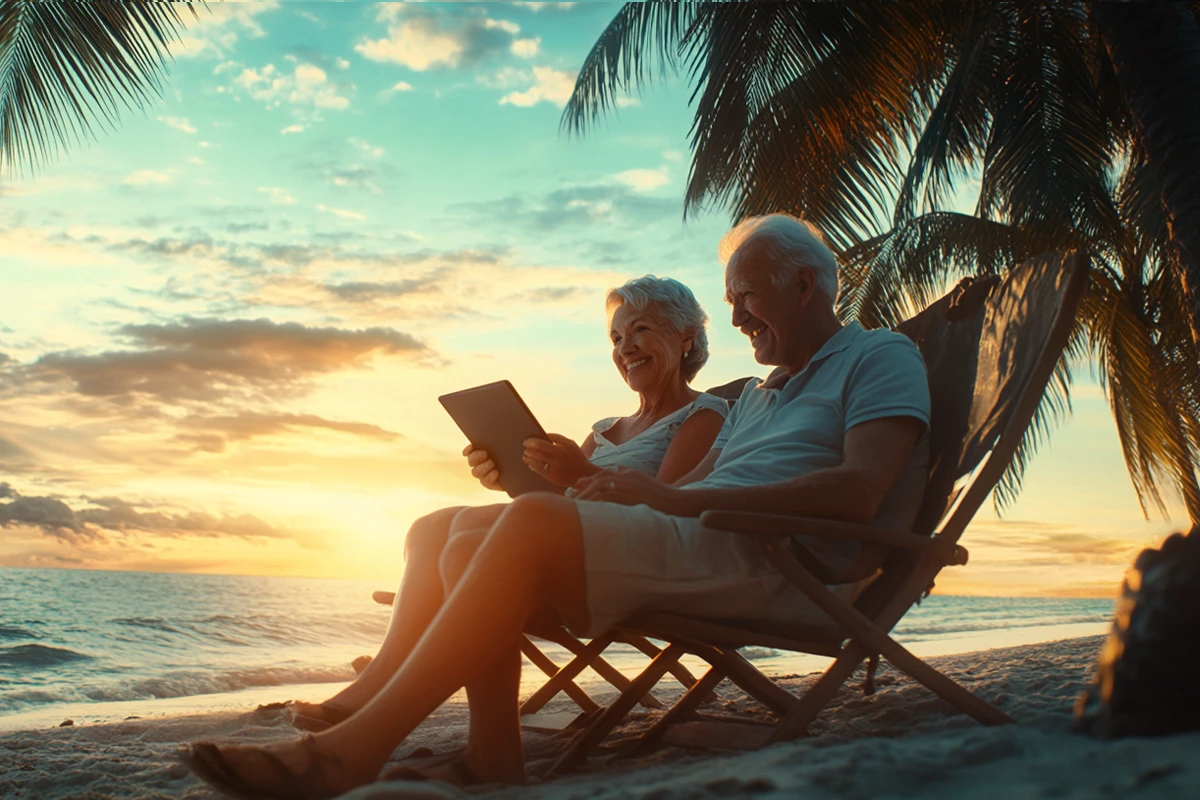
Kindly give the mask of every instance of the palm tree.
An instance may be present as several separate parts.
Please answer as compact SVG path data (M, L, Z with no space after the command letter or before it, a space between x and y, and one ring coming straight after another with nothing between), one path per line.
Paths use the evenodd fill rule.
M58 150L92 134L95 122L112 128L122 108L138 108L158 93L168 54L167 46L183 27L178 7L183 4L195 15L191 3L133 2L42 2L38 0L0 0L0 174L12 175L20 164L31 172L49 160Z
M585 62L562 123L577 134L612 107L617 93L640 87L665 71L686 69L694 88L693 160L685 198L685 214L706 204L729 207L735 218L784 209L816 221L842 256L848 279L841 310L867 324L891 324L928 302L953 274L1000 270L1026 255L1053 248L1087 247L1094 255L1094 289L1079 323L1073 353L1090 346L1103 371L1131 478L1144 506L1161 506L1160 483L1167 478L1184 496L1193 519L1200 519L1194 468L1200 463L1200 406L1196 402L1196 351L1187 311L1177 304L1180 267L1196 268L1183 247L1167 245L1184 216L1159 213L1164 184L1156 155L1125 98L1126 78L1146 63L1111 56L1090 4L1049 1L876 3L857 1L838 3L768 3L626 4L599 39ZM1066 406L1069 375L1063 362L1057 392L1050 393L997 501L1012 499L1027 454L1046 432L1045 423ZM966 178L979 180L974 214L955 213ZM1185 15L1196 28L1193 8Z

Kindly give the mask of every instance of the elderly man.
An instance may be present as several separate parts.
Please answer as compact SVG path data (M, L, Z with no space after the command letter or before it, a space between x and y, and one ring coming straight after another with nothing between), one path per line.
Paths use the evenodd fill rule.
M776 367L765 382L748 384L710 453L679 488L635 472L602 473L585 482L574 499L541 493L519 496L487 530L459 530L443 557L443 576L451 590L436 619L385 688L348 720L320 734L265 747L195 744L181 756L200 776L231 794L324 799L373 780L397 744L447 698L465 685L471 708L471 731L465 755L434 776L461 783L480 781L523 782L524 772L517 707L520 660L517 641L528 621L548 604L578 635L597 635L636 611L654 609L718 618L803 620L817 618L810 602L767 564L747 537L704 528L696 517L708 509L747 510L830 518L906 529L916 516L927 472L928 392L923 362L913 343L899 334L841 324L833 310L838 286L835 258L809 224L783 214L745 220L721 241L733 325L749 337L757 362ZM808 560L833 584L870 572L873 553L826 547L819 541L798 541Z

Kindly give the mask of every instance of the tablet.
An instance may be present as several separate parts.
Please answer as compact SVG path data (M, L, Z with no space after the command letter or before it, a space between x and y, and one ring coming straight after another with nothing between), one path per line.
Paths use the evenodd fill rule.
M504 380L439 396L439 401L473 445L488 452L498 469L500 485L511 498L527 492L543 490L558 491L557 487L545 478L531 470L523 460L524 441L530 437L547 438L542 428L509 381Z

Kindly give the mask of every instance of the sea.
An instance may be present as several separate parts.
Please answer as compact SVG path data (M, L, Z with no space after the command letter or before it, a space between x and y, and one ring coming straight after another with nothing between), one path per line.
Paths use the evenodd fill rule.
M98 721L251 707L255 704L290 699L320 700L354 677L351 660L375 652L387 628L391 610L372 601L373 590L395 590L377 581L44 569L0 568L0 730L31 728L72 720ZM949 596L935 594L907 614L895 631L896 638L920 656L944 655L1102 634L1107 630L1115 602L1106 599ZM827 659L753 647L743 653L765 671L777 674L802 674L822 669ZM630 675L646 662L643 655L616 645L605 656L618 668ZM526 663L524 683L529 691L536 686L541 674ZM569 655L556 645L545 645L547 655L564 665Z

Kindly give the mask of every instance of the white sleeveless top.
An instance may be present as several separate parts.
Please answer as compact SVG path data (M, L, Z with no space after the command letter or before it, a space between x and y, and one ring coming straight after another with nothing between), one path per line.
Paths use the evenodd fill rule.
M656 422L644 431L621 444L613 444L604 435L621 417L612 417L601 420L593 425L593 439L596 447L590 458L591 463L605 469L620 467L634 469L653 475L657 474L669 446L680 426L696 412L706 409L715 410L724 420L730 408L725 400L707 393L701 393L692 403L684 406Z

